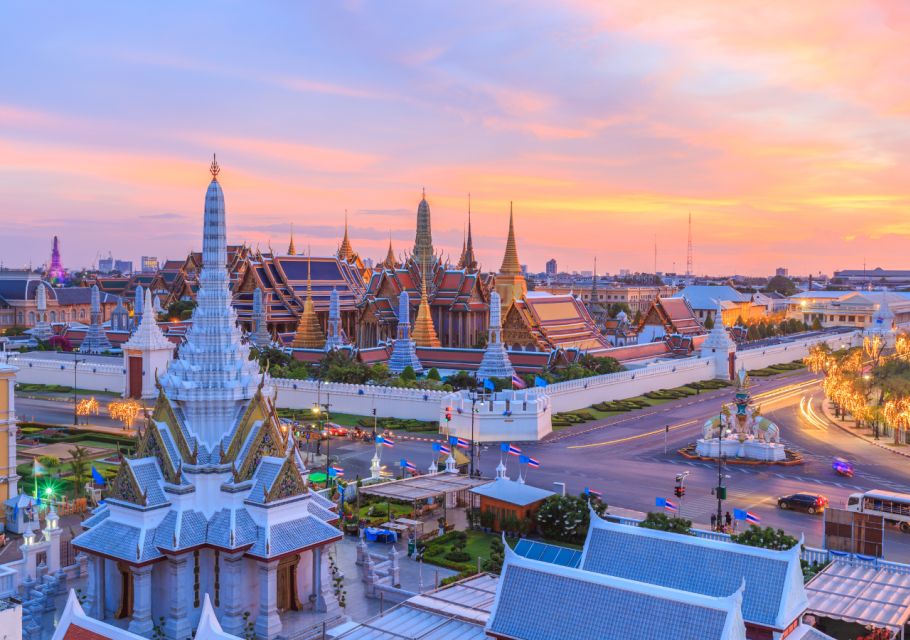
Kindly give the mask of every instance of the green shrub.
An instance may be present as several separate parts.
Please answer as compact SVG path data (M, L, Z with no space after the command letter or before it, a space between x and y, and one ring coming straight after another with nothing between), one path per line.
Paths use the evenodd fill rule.
M469 562L471 558L466 552L457 550L453 550L445 555L445 558L450 561L458 563L465 563Z

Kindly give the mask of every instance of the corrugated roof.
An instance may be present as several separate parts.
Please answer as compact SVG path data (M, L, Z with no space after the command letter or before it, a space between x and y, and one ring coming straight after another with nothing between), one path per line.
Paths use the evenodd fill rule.
M519 506L524 506L547 498L555 492L505 478L499 478L487 484L470 489L472 493Z

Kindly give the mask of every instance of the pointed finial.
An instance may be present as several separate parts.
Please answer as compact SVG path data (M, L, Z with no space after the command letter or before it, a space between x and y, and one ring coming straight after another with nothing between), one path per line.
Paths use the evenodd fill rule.
M290 228L290 240L288 250L288 255L296 255L296 249L294 241L294 234L293 223L291 223Z
M216 154L213 154L213 160L210 166L210 172L212 175L214 181L217 181L217 177L220 172L220 167L217 161Z
M425 187L422 187L422 199L425 200Z

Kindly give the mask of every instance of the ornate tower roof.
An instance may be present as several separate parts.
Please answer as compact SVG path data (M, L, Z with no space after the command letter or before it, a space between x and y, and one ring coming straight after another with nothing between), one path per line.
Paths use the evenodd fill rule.
M137 328L129 339L123 346L125 348L135 348L147 350L167 349L173 351L174 345L162 333L154 317L154 313L149 312L142 315L142 319ZM145 308L151 311L152 307L151 294L150 290L145 289Z
M412 334L415 345L422 347L441 347L441 342L436 333L432 318L428 300L426 277L421 277L421 296Z
M260 348L267 346L271 343L271 338L268 331L266 310L263 301L262 288L256 287L253 293L253 329L250 337L253 344Z
M394 269L398 268L399 264L397 260L393 250L391 237L391 233L390 231L389 244L387 254L385 259L382 264L389 269Z
M345 211L345 218L343 239L338 251L338 258L351 262L355 259L356 255L349 240L348 229L347 211Z
M260 377L258 363L249 360L247 347L241 343L240 330L236 323L236 314L231 304L231 295L227 264L226 221L224 195L217 178L221 169L214 159L210 168L212 176L205 198L202 267L198 277L197 305L192 314L192 324L179 351L180 357L172 362L160 383L168 398L182 407L188 430L198 438L200 446L212 451L233 425L239 405L254 397Z
M487 344L477 374L478 378L487 378L492 377L511 378L514 371L502 341L501 308L500 295L494 290L490 294L490 314Z
M49 280L55 280L59 281L64 279L65 275L60 254L58 237L55 235L53 239L51 262L47 274Z
M424 190L422 194L422 198L418 206L417 215L417 222L415 239L415 243L412 255L413 259L420 265L430 264L435 257L435 253L432 242L431 221L430 208L426 199Z
M102 326L100 298L100 291L96 283L91 289L90 327L79 348L79 353L97 354L111 349L111 345Z
M308 256L307 267L307 294L303 308L292 343L292 348L307 349L322 349L325 345L325 338L315 310L312 294L310 267L310 260Z
M297 254L295 245L294 240L293 229L293 225L291 225L290 236L289 244L287 252L288 255L293 256Z
M411 366L416 373L422 372L423 368L416 353L415 344L410 335L410 307L408 291L404 290L399 297L399 309L398 314L397 337L394 342L388 365L390 371L395 374L401 373L406 367Z
M328 334L325 341L325 350L328 351L340 348L344 346L344 342L341 333L341 324L340 301L337 289L333 287L330 298L328 317Z
M469 195L468 219L466 247L464 257L464 268L470 271L476 271L478 267L478 263L474 251L472 236L471 214L470 197Z
M518 257L514 228L514 219L512 203L510 201L510 215L508 237L504 257L499 273L502 275L521 275L521 269Z

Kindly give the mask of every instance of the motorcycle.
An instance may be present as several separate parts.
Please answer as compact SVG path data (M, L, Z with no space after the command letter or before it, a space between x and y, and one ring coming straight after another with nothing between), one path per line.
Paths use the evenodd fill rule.
M854 467L852 463L841 457L835 457L832 463L832 468L837 474L851 479L854 475Z

